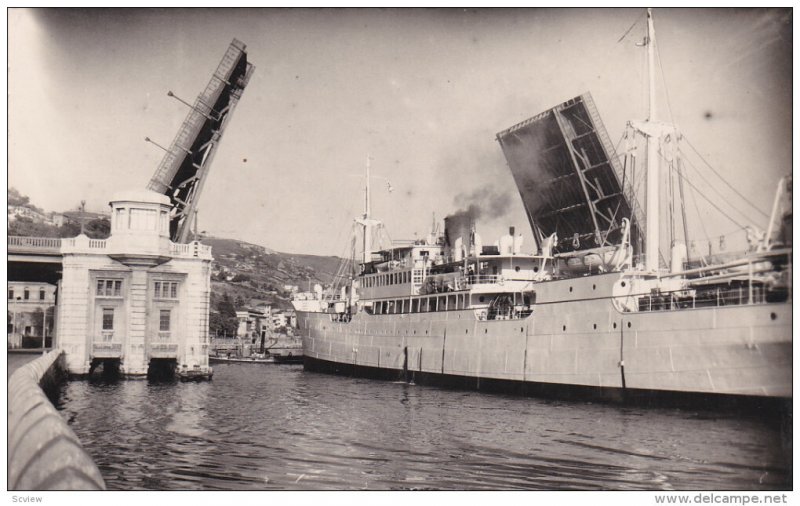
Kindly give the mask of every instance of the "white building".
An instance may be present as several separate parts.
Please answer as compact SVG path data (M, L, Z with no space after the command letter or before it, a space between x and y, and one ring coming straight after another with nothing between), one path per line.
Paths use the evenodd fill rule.
M8 340L8 346L12 348L20 348L23 343L23 336L40 338L44 335L49 337L54 324L52 316L48 314L55 305L55 296L56 286L48 283L37 282L8 281L8 310L9 318L7 326Z
M210 377L211 369L208 364L208 316L209 312L211 248L200 243L176 244L169 241L169 197L151 191L143 190L123 193L112 200L111 236L105 240L93 240L84 235L62 241L63 267L57 315L57 344L66 352L66 365L71 374L88 374L94 361L119 360L121 373L127 377L144 377L152 360L173 361L179 374L186 377Z

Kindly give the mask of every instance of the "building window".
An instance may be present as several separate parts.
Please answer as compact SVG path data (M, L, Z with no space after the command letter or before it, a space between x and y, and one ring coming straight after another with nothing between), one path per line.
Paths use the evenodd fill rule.
M9 300L13 300L14 298L14 291L13 289L9 289L8 292L8 298Z
M152 209L147 209L131 208L129 216L129 228L132 230L157 230L157 217L156 210Z
M161 299L177 299L178 295L178 282L158 281L154 281L154 298Z
M96 287L96 296L103 297L121 297L121 280L117 279L98 279Z
M29 300L30 298L30 293L29 289L25 288L23 294L24 301L25 300Z
M171 310L160 310L159 327L160 332L170 332L170 326Z
M39 300L45 300L45 290L42 288L40 288L39 293Z
M107 331L114 329L114 308L103 308L102 321L102 330Z

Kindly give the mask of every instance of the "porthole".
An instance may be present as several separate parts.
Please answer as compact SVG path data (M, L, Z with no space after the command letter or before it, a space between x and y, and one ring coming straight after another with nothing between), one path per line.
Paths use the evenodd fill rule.
M770 316L771 320L776 320L777 318L777 317L776 313L772 312L771 314L770 312Z
M613 324L613 328L615 329L617 328L617 324L615 321Z
M592 288L593 291L596 290L596 285L594 284L593 283Z
M520 330L521 333L524 333L524 327L521 327Z
M414 330L413 333L416 334L416 330Z
M428 335L428 330L425 331L426 335Z
M573 292L573 288L571 285L569 288L569 292Z
M465 329L465 334L468 334L468 329Z
M566 331L566 325L563 325L562 327L562 331Z
M627 323L627 327L630 328L632 327L630 326L632 326L630 321L628 322Z
M485 329L485 334L488 334L488 329Z
M626 282L624 281L621 282L621 287L624 287L622 288L626 287Z
M539 271L539 267L538 266L534 266L533 268L533 272L536 273Z
M597 329L597 324L595 324L597 323L593 324L593 329L597 330L595 329Z

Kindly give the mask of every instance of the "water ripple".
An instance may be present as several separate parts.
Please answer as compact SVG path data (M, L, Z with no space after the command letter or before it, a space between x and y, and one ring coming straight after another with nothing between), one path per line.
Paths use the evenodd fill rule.
M782 441L780 431L763 421L697 412L645 409L552 401L440 389L308 373L296 366L243 367L225 363L216 368L212 383L70 382L63 387L59 408L95 459L110 489L144 490L498 490L623 490L778 489L791 487L791 442Z

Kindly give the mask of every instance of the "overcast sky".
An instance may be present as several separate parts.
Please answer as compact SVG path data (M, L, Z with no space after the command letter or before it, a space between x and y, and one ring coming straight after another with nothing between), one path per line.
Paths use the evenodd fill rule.
M508 213L477 225L486 244L513 224L533 243L514 183L495 138L497 132L589 90L614 143L620 138L627 120L646 118L644 50L635 44L643 39L644 9L455 10L160 10L9 10L9 183L46 210L68 210L85 200L89 210L102 210L115 190L145 187L164 153L144 141L145 135L168 146L186 114L185 106L165 95L169 89L190 103L205 86L232 38L243 40L256 70L227 128L200 200L200 228L216 235L238 238L286 252L343 254L353 217L361 212L364 164L368 154L373 160L373 216L383 220L393 240L427 234L433 212L439 220L463 204L466 196L485 188L509 197ZM667 93L662 92L664 120L672 119L713 168L768 213L778 178L791 172L791 10L656 9L654 15ZM718 235L737 228L698 198L698 204L709 225ZM710 196L716 194L689 173L694 182ZM738 198L720 186L725 202ZM764 218L745 210L764 225Z

